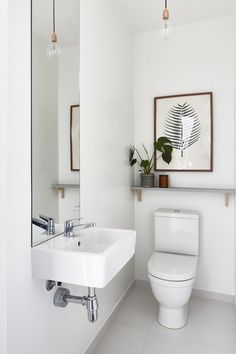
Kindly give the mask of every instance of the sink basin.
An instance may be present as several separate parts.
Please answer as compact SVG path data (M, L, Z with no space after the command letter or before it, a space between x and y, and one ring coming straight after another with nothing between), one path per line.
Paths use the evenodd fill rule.
M101 288L105 287L133 256L135 252L136 232L133 230L129 230L102 228L93 227L88 229L82 230L75 233L75 236L68 238L60 235L31 249L32 265L32 270L33 276L48 280L52 280L79 285L81 286Z

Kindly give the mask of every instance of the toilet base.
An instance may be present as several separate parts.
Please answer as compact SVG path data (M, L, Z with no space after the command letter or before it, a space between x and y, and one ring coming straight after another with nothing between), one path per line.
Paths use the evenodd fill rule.
M187 321L188 317L189 308L189 304L188 302L185 306L178 308L167 308L161 305L160 305L157 319L160 324L165 327L171 329L178 329L184 327Z

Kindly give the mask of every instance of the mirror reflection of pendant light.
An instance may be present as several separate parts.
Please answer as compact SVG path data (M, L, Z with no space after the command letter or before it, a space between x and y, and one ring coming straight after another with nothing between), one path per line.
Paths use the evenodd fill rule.
M163 11L163 13L161 25L159 31L160 37L163 39L167 39L170 37L173 32L173 27L170 21L170 14L168 9L168 5L167 1L169 0L165 0L165 7Z
M49 58L54 58L58 59L58 58L60 54L60 48L57 41L57 36L55 28L55 0L53 0L53 16L52 20L53 24L53 31L51 35L51 42L48 44L47 49L47 54Z

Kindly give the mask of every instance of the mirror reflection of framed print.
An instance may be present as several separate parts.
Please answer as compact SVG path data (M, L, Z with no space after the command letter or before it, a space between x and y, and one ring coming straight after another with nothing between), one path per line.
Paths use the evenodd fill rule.
M71 171L80 171L80 138L79 140L80 134L80 106L78 105L73 105L71 106L70 107L70 155L71 167Z
M212 92L204 92L202 93L196 93L157 97L154 98L154 142L160 137L165 136L172 142L173 150L171 163L167 166L163 161L159 160L157 165L155 166L155 170L176 171L208 172L213 170L213 96Z

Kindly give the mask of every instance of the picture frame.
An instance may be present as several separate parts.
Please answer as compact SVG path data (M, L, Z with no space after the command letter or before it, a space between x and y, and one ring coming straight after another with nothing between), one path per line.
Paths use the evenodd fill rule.
M70 108L70 159L71 171L80 171L80 105L71 105Z
M155 97L154 100L154 143L160 136L166 136L172 143L173 149L172 160L168 166L164 161L157 161L158 152L155 152L155 171L194 172L209 172L213 171L213 92L201 92L199 93L194 93Z

